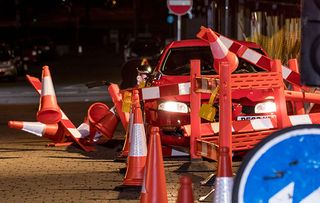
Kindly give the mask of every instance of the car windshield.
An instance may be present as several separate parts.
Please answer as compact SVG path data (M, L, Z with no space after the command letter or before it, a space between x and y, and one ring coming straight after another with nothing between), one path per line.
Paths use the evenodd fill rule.
M6 61L10 60L10 55L7 49L3 48L0 48L0 61Z
M190 60L195 59L200 59L201 67L201 75L213 75L218 74L213 67L214 60L209 46L202 46L196 47L191 47L173 48L169 51L165 59L165 61L161 69L162 73L166 75L190 75ZM239 63L238 67L234 73L246 73L259 72L263 70L253 65L242 59L239 59ZM255 50L258 51L260 50Z

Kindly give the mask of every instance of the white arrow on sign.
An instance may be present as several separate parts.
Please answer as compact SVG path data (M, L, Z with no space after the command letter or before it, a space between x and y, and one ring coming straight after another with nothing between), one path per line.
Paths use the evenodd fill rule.
M292 203L293 199L294 187L294 182L292 182L282 189L269 199L268 203ZM320 187L319 187L302 200L301 199L300 203L319 203L320 201Z
M271 203L292 203L294 187L294 182L292 182L278 192L273 196L270 198L268 202Z
M299 202L302 203L315 203L320 202L320 186L318 189L314 191L306 197L301 201Z

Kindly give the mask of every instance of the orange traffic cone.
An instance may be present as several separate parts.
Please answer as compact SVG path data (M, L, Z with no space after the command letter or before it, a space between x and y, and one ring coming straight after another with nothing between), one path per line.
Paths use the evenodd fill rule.
M61 141L64 137L64 131L62 126L61 128L59 124L45 124L38 122L34 122L14 121L10 121L9 120L8 125L9 128L13 128L25 131L36 135L40 137L45 137L51 140L56 141Z
M118 115L125 130L126 129L127 129L128 124L129 120L129 113L125 112L122 111L122 96L120 92L119 86L116 84L110 84L108 88L108 91L111 97L116 109Z
M127 164L127 169L124 180L123 185L127 185L138 186L142 185L143 177L147 154L147 148L145 131L142 116L139 99L139 94L138 90L134 90L134 101L133 103L135 108L134 115L134 120L132 129L132 133L130 136L130 146Z
M100 139L102 136L102 134L95 129L94 128L92 125L91 126L87 117L85 117L84 122L77 128L81 135L80 139L81 138L84 139L88 139L90 143L91 142L96 142L100 143Z
M228 50L228 49L214 32L209 28L201 27L200 31L197 35L197 37L203 40L208 42L210 45L211 51L214 57L214 67L217 72L219 72L219 65L221 62L225 62L225 61L229 63L231 72L232 72L237 68L238 64L238 59L236 55Z
M227 202L231 202L232 200L233 179L232 175L232 163L229 152L229 148L227 147L221 147L219 150L218 164L216 181L215 182L215 190L213 202L216 203Z
M127 157L129 152L130 144L130 135L132 134L133 122L133 115L132 111L134 110L131 109L130 113L128 126L126 130L125 141L121 152L119 156L120 157Z
M179 189L178 194L177 203L193 203L194 201L192 186L192 181L190 177L188 176L181 176L180 179L180 185L181 185Z
M43 67L42 76L42 87L40 101L39 109L37 113L37 119L38 121L46 124L50 124L57 123L61 120L62 116L60 109L58 106L54 89L49 69L48 65Z
M166 187L166 179L165 174L162 154L162 150L160 138L159 129L158 127L152 127L151 130L150 139L148 147L148 153L146 165L145 170L145 175L144 184L143 184L140 198L140 202L147 203L164 203L168 202Z
M98 131L104 135L104 139L107 139L104 141L111 139L115 131L118 124L118 119L113 111L106 105L102 103L98 102L91 105L88 110L88 118L90 125L90 133L91 139L94 139L95 134L96 134L93 128L94 128Z

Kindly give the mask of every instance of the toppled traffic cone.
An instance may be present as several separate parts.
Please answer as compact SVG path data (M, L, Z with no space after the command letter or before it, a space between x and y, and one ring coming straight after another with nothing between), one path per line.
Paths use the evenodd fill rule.
M215 185L215 190L213 202L215 203L219 203L223 202L227 203L232 202L232 191L233 187L232 166L232 162L230 157L229 148L227 147L220 147L219 152L218 162L217 175Z
M58 142L62 141L64 137L64 132L63 127L62 127L58 124L45 124L38 122L34 122L14 121L9 121L8 123L8 127L11 128L22 130L38 136L41 137L45 137L51 140Z
M151 130L150 139L148 147L148 153L146 165L145 170L145 177L144 184L141 191L140 202L147 203L164 203L168 202L166 187L166 179L165 174L162 154L162 150L160 138L159 129L158 127L152 127Z
M80 139L81 138L84 139L88 139L89 141L90 142L101 143L100 137L101 138L102 136L103 135L99 132L95 130L93 126L90 126L89 121L87 117L85 117L84 122L81 124L80 124L78 128L77 128L81 135Z
M106 105L102 103L98 102L91 105L88 110L88 118L90 125L90 133L91 139L94 139L95 133L96 135L94 128L98 131L103 134L105 141L111 139L115 131L118 124L118 119L113 111Z
M40 101L39 105L39 109L37 113L37 120L40 122L47 124L52 124L57 123L61 120L62 116L60 109L57 103L56 97L52 81L48 65L43 67L42 76L42 87Z
M138 186L142 185L144 171L147 155L147 148L145 131L142 117L142 113L140 105L139 96L138 90L135 90L134 93L134 120L133 124L132 133L130 136L130 146L129 153L127 161L127 169L123 183L123 185Z
M190 177L188 176L181 176L180 179L180 185L181 185L178 192L177 203L193 203L194 201L192 186L192 181Z
M201 27L200 31L197 35L197 37L203 40L208 42L210 45L211 51L215 60L214 61L214 66L215 70L219 73L219 64L222 62L227 62L229 63L231 72L233 72L238 66L238 59L236 55L228 50L228 49L223 43L217 35L209 28Z
M124 128L125 129L127 129L128 124L129 120L129 113L125 112L122 111L122 96L120 92L119 86L116 84L110 84L108 88L108 91L111 97L113 102L115 105L116 110L119 117Z

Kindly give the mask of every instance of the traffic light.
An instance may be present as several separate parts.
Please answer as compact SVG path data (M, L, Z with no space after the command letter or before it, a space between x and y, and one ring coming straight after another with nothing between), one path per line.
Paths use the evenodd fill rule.
M301 51L301 80L302 84L310 86L316 86L320 87L320 0L303 0L301 21L302 23L302 28Z

